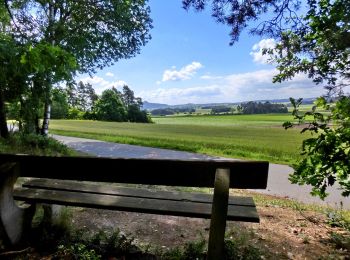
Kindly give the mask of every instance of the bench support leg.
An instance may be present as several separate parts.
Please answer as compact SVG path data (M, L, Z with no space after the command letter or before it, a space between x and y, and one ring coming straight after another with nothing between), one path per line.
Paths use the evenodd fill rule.
M229 192L230 180L230 169L217 169L215 177L214 195L213 197L212 212L210 226L209 240L208 247L208 252L207 259L210 260L223 259L224 247L224 238L225 234L227 213L228 205Z
M18 244L21 240L30 227L33 216L35 212L35 205L29 206L26 208L18 207L15 202L13 198L13 191L14 185L19 175L19 169L17 164L13 163L6 163L0 165L0 230L2 237L5 241L3 242L13 245Z

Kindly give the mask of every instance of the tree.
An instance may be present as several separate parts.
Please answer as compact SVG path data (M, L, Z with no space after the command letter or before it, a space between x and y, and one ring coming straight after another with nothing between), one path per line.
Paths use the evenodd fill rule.
M118 92L120 95L127 112L127 117L128 121L133 122L141 122L146 123L150 122L150 120L148 116L146 111L141 111L141 108L143 104L142 99L138 97L135 97L134 93L126 84L125 86L124 84L122 93ZM117 91L116 88L115 91Z
M257 102L249 101L251 102L243 103L241 105L243 113L244 114L257 114L276 113L288 113L288 111L287 107L283 104L273 104L269 102L261 103L262 102Z
M293 183L304 184L309 184L313 186L312 194L325 198L327 196L326 188L337 182L342 190L342 196L350 196L350 130L350 95L343 92L343 87L349 86L350 72L350 2L338 0L333 1L327 0L314 1L308 1L309 9L298 30L290 31L283 33L280 41L274 50L265 51L270 54L278 65L279 73L273 80L277 82L289 79L300 73L306 73L318 84L324 83L328 92L325 96L318 99L312 110L304 114L299 113L298 107L302 101L291 99L294 108L293 115L301 123L309 123L301 132L310 132L315 134L313 138L306 139L303 143L302 151L305 156L296 167L296 172L289 178ZM319 108L329 110L330 114L326 115L318 112ZM288 128L294 125L287 121L284 126ZM312 116L312 120L308 121L306 116Z
M73 84L69 84L66 89L69 106L72 108L75 108L84 112L88 112L87 111L91 112L95 103L98 99L98 95L96 94L94 89L91 84L88 83L84 84L81 80L77 85Z
M144 110L141 111L139 107L138 106L133 104L128 107L127 114L128 121L133 122L146 123L150 123L151 121L147 114L148 113Z
M69 106L67 100L67 94L65 90L60 88L54 88L52 92L52 105L51 118L56 119L62 119L66 118L68 114Z
M350 192L350 162L349 158L350 144L349 122L350 114L350 96L342 91L345 86L349 86L350 70L350 2L341 0L308 0L304 16L297 12L301 2L285 0L257 0L249 1L229 0L183 0L184 8L193 7L198 10L203 10L208 2L213 2L213 16L220 22L232 26L231 35L232 43L236 41L241 31L248 26L248 21L256 20L270 9L275 10L271 20L261 22L258 26L252 29L253 33L269 35L274 36L277 42L276 48L264 50L264 54L270 55L271 61L276 63L279 73L274 77L273 82L281 82L292 78L301 73L306 73L316 84L323 84L328 92L325 96L318 99L312 110L304 114L299 114L298 107L303 99L291 100L294 107L293 116L301 122L305 122L307 116L314 117L301 132L309 131L317 135L304 141L302 151L305 157L296 167L296 171L289 177L293 183L304 184L309 184L313 186L312 194L325 198L326 194L326 188L336 182L340 184L343 196L348 196ZM325 108L330 110L329 117L318 112L317 108ZM287 129L294 125L287 121L284 125ZM329 125L330 121L334 126Z
M120 96L119 96L115 90L111 89L106 89L108 90L103 91L101 97L96 103L95 109L97 118L98 120L111 121L115 121L119 122L126 121L127 113L124 106Z
M1 62L0 71L0 136L6 138L8 134L7 122L6 117L5 102L14 101L18 95L18 94L22 92L26 79L23 73L23 68L19 61L22 52L22 48L17 47L15 43L11 37L3 33L0 33L0 64Z
M106 1L86 0L6 0L1 3L6 8L12 21L10 31L12 36L19 42L25 42L34 46L38 43L44 43L61 48L75 57L79 66L78 71L92 74L97 68L101 69L112 64L120 59L130 58L139 52L141 47L150 39L149 32L151 25L151 20L149 16L150 11L146 4L145 0L128 1L110 0ZM46 73L47 78L46 87L42 89L47 91L45 102L45 116L49 111L51 85L49 80L52 75ZM43 121L43 133L47 130L47 120Z
M29 44L21 57L21 63L25 66L26 72L30 80L31 87L30 88L29 95L24 102L30 102L29 107L34 110L32 118L29 113L30 119L34 120L34 125L32 120L27 120L27 125L26 132L32 132L32 123L35 127L38 134L39 130L39 125L38 127L39 119L39 104L44 103L44 114L43 125L41 133L44 135L48 134L48 122L50 117L51 97L51 92L52 86L64 80L68 81L72 80L74 73L77 68L76 59L71 54L59 47L44 42L42 43L37 43L34 48Z

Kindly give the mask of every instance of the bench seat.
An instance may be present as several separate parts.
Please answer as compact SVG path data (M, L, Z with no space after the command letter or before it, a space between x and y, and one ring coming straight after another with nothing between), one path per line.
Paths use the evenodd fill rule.
M210 194L182 192L173 191L151 190L147 189L123 187L101 183L95 183L76 181L45 179L33 179L22 184L22 188L15 189L14 194L14 199L24 201L30 203L42 203L107 209L156 214L204 218L211 219L213 196ZM259 222L259 217L252 197L229 196L227 220L250 222Z

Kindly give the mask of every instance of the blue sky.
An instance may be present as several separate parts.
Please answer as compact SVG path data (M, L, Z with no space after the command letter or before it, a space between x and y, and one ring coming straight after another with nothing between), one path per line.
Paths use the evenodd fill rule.
M228 102L236 102L263 99L313 97L323 94L322 86L316 86L304 75L297 76L294 80L278 84L272 84L272 77L277 73L272 65L266 63L266 59L261 55L260 47L267 47L272 45L274 40L256 37L244 32L241 36L239 42L229 47L229 28L221 24L217 24L210 15L210 9L204 12L186 11L182 8L181 0L149 0L154 27L151 31L152 39L141 49L141 53L131 59L121 60L114 65L98 72L91 78L87 75L80 75L77 79L86 82L90 82L98 93L113 86L121 88L123 84L127 84L139 96L145 101L170 104L199 103Z

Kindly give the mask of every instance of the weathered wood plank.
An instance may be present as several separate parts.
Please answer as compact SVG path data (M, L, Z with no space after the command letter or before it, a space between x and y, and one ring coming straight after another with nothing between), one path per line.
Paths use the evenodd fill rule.
M230 169L217 169L215 180L214 194L213 201L212 213L210 225L210 229L208 245L208 251L207 260L223 259L224 247L224 240L228 207L230 173Z
M128 183L156 185L186 186L189 187L213 187L215 176L215 172L217 168L229 168L232 173L230 183L230 188L241 188L262 189L266 188L268 171L268 162L213 160L179 160L157 159L132 159L110 158L82 157L63 157L20 155L0 154L0 162L19 162L21 170L21 176L28 177L50 178L76 180ZM38 165L43 169L51 169L43 171L39 170Z
M71 192L65 191L55 190L35 189L22 188L14 190L14 198L17 200L22 200L31 203L42 203L97 208L146 213L165 215L184 216L188 217L209 218L211 217L211 204L185 201L162 200L154 199L108 195L104 195L88 193ZM251 222L259 222L259 218L255 207L249 206L244 206L230 205L228 208L228 215L227 220Z
M166 200L187 201L206 203L212 203L214 195L210 194L187 192L169 191L153 190L141 188L129 188L117 186L105 183L92 183L77 181L71 181L52 179L32 179L22 184L23 187L41 189L59 190L66 191L92 193L106 195L114 195L134 197L145 198L162 199ZM254 200L250 197L234 196L230 196L229 201L229 205L251 206L255 206Z

